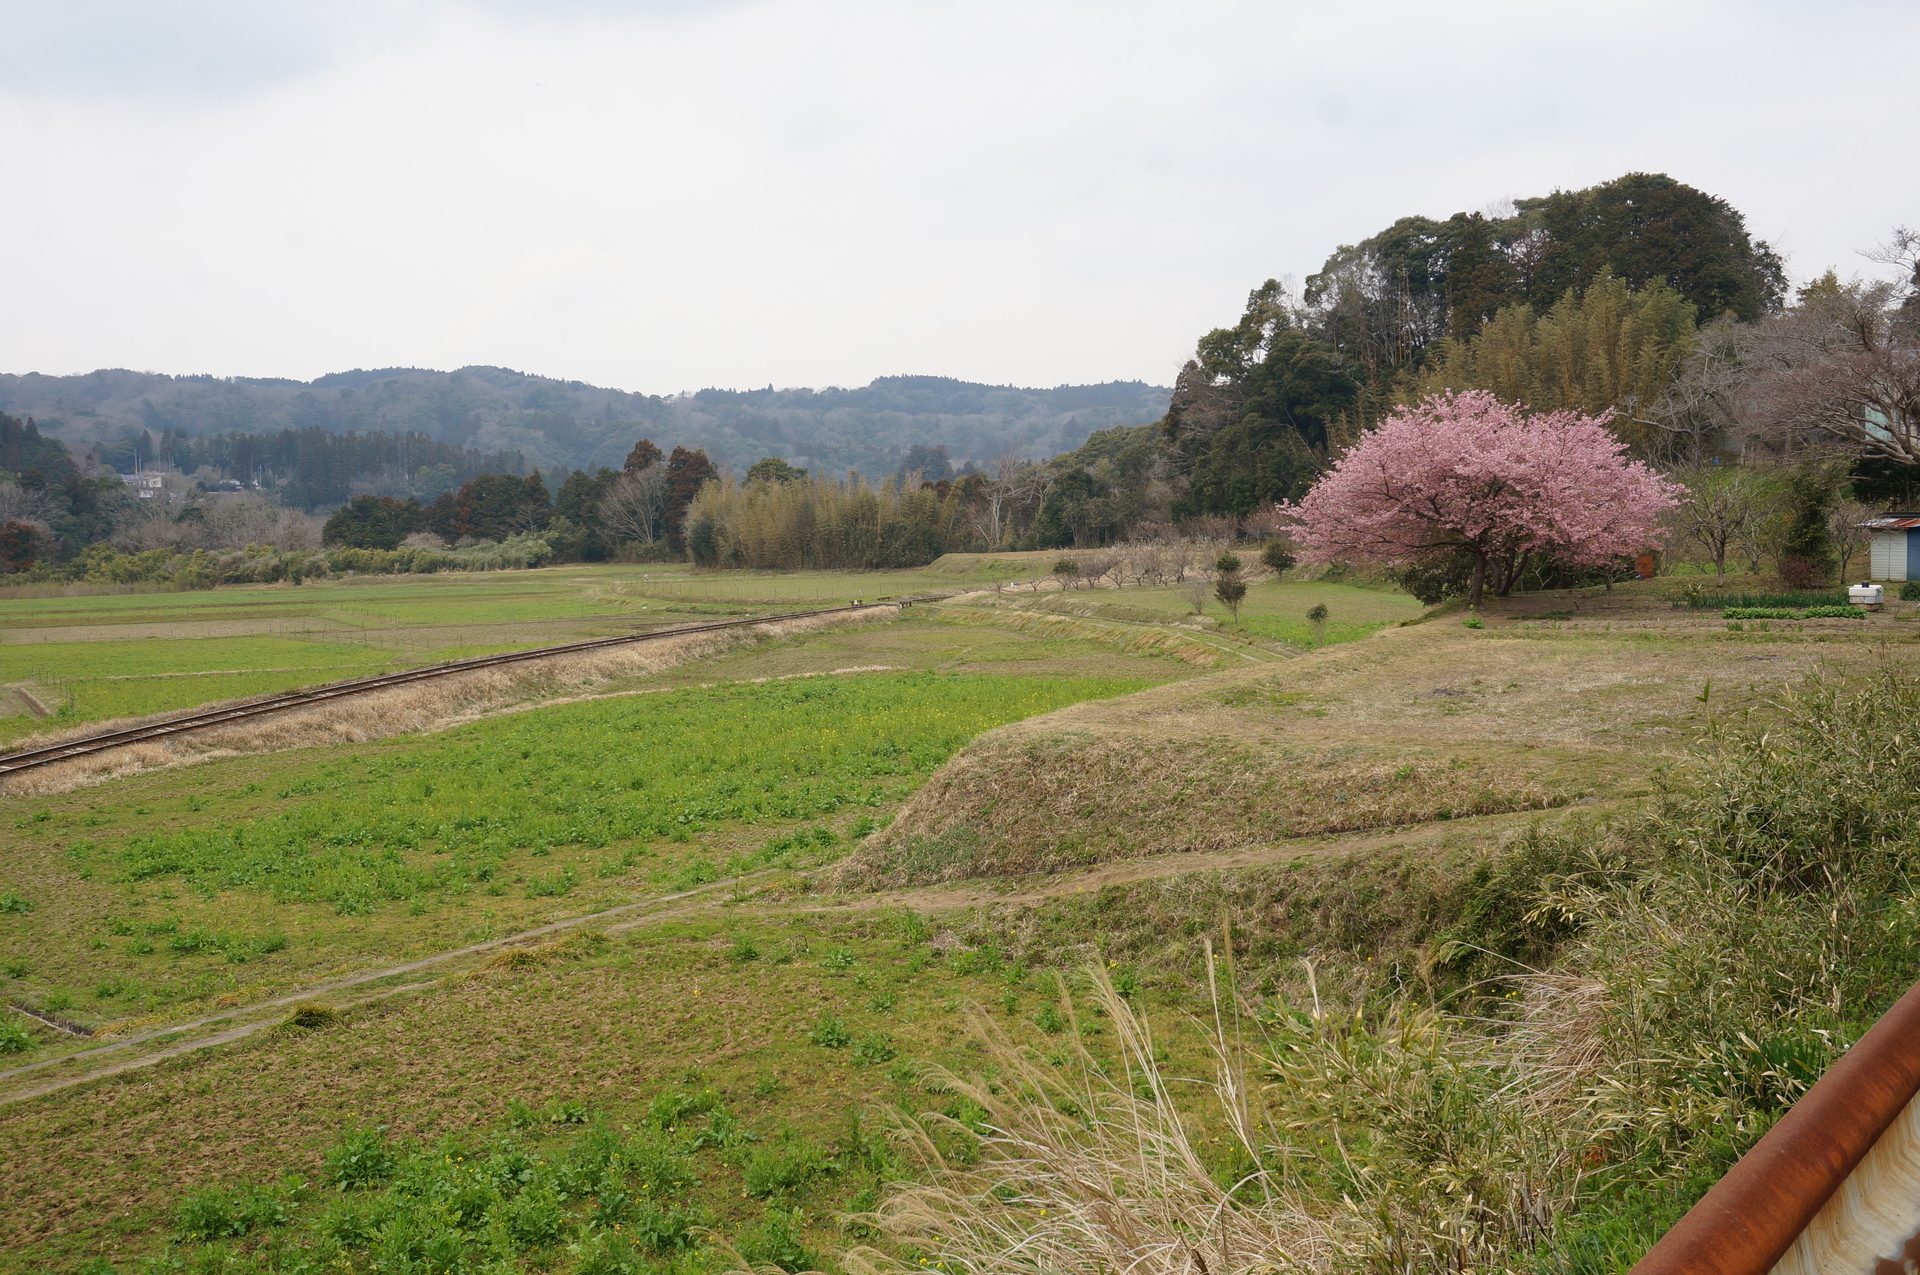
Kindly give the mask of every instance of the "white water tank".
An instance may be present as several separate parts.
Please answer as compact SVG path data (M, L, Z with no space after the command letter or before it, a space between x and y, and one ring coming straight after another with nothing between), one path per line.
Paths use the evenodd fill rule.
M1880 610L1884 599L1884 587L1877 584L1864 583L1851 586L1848 591L1850 603L1870 610Z

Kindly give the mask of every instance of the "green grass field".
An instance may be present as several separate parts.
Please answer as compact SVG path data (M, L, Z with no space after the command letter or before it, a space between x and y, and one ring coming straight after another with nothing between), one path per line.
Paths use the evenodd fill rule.
M310 979L344 963L438 950L547 919L769 867L801 868L831 855L981 730L1081 700L1137 690L1151 681L926 673L691 688L514 714L422 739L215 764L141 785L152 794L118 802L119 790L16 804L9 841L22 853L0 872L0 889L32 909L0 914L0 953L7 995L90 1021L178 1012L245 989L250 996Z
M777 575L693 572L683 566L576 565L528 571L339 579L189 592L42 598L0 598L0 715L0 746L47 728L161 712L407 667L666 624L953 590L967 582L971 561L946 571ZM39 719L6 686L22 685L55 715Z
M0 1111L12 1172L0 1215L11 1236L0 1271L161 1271L227 1272L554 1271L593 1275L721 1270L716 1238L756 1263L829 1270L832 1252L866 1235L838 1218L873 1206L882 1185L908 1171L875 1104L936 1112L961 1123L941 1139L952 1153L968 1155L981 1110L923 1077L924 1064L970 1067L969 1025L977 1018L1062 1060L1076 1043L1055 973L1029 965L985 936L902 909L854 916L706 914L605 939L589 936L368 1008L290 1022L241 1046ZM1205 1045L1182 1015L1164 1013L1158 1045L1170 1069L1204 1075ZM1082 1013L1078 1043L1115 1068L1114 1041L1099 1017ZM1143 987L1139 1003L1169 1003Z

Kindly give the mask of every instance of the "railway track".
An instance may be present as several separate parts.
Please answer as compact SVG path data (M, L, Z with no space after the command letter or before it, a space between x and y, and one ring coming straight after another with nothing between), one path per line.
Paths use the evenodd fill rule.
M926 596L692 625L547 646L516 652L472 658L371 677L348 680L259 698L206 711L190 713L132 728L89 736L0 756L0 778L132 744L184 734L204 728L451 675L525 661L706 632L824 616L938 599Z

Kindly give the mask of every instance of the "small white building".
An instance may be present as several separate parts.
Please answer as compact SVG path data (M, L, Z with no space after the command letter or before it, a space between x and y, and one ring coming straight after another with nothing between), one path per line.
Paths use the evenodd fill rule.
M164 478L158 474L120 474L123 484L135 491L140 499L153 499L155 492L164 488Z
M1877 580L1898 580L1920 579L1920 513L1890 512L1882 516L1857 525L1871 531L1869 579Z

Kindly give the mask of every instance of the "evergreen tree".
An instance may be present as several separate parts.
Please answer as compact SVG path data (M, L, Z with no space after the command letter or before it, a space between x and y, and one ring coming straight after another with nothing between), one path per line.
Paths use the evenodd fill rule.
M682 544L682 533L688 509L704 484L718 476L718 471L702 449L691 451L676 445L667 461L668 489L667 521L669 541L677 545Z
M0 413L0 470L16 475L38 473L45 483L60 483L75 470L65 444L59 440L42 437L33 419L22 420Z
M808 471L803 468L796 468L782 458L768 457L755 462L747 471L744 479L748 482L785 482L807 477Z
M565 559L600 562L606 558L611 547L600 517L600 505L621 474L603 466L592 474L577 469L568 475L554 501L554 520L565 520L579 538L576 544L555 546L557 555Z
M404 501L382 496L360 495L333 512L322 529L323 544L359 548L390 550L398 548L406 536L423 528L425 513L418 501L410 498Z
M1837 476L1832 466L1809 462L1788 473L1785 483L1787 506L1785 525L1778 543L1778 570L1783 581L1797 588L1824 585L1832 578L1838 559L1831 533L1829 516L1838 496Z
M493 474L483 475L465 484L453 498L452 530L459 536L483 540L500 540L515 533L539 529L545 526L551 514L551 502L537 471L526 478Z
M629 452L623 464L623 471L631 473L641 471L662 460L664 453L648 438L642 438L637 441Z

